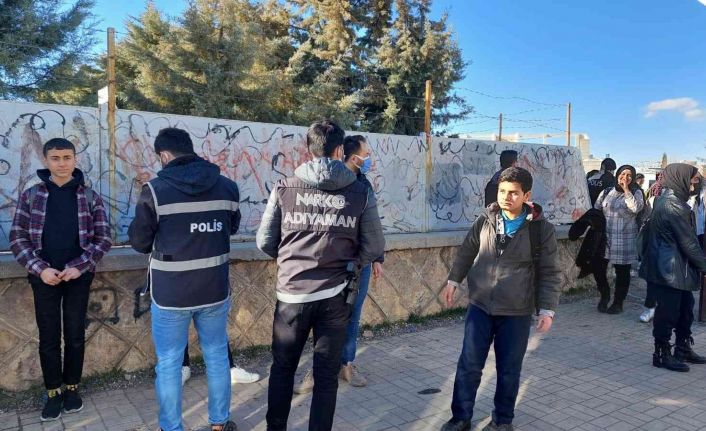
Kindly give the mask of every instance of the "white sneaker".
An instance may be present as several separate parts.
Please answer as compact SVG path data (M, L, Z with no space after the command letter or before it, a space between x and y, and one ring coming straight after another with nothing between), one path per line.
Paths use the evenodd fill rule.
M655 308L650 308L644 307L644 312L640 315L639 320L644 323L649 323L654 317L655 312Z
M181 380L182 386L186 383L186 381L190 379L191 375L191 372L190 367L186 366L182 366L181 375L182 376Z
M252 373L245 370L236 366L230 369L231 373L231 384L242 383L252 383L256 382L260 380L260 375L257 373Z

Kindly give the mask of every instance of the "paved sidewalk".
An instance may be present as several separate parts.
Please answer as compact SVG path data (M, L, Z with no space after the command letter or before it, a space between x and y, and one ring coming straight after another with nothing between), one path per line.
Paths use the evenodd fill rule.
M515 423L519 430L588 430L706 430L706 365L693 367L690 373L676 373L654 368L651 364L652 343L651 326L639 323L637 317L641 308L637 302L627 304L623 315L611 316L595 312L594 299L560 305L554 328L547 336L532 336L523 372ZM360 343L358 364L370 381L367 388L354 388L341 384L334 430L437 430L448 419L455 367L461 344L463 326L459 323L444 327ZM152 386L98 393L84 397L86 408L80 413L64 416L60 422L39 424L39 411L3 414L0 418L0 430L152 430L156 428L156 406ZM267 379L255 384L233 386L233 414L240 430L265 430ZM186 429L199 429L207 425L205 376L198 376L187 382L184 393L184 412ZM476 405L474 430L486 424L493 405L492 399L495 383L494 357L491 352ZM290 421L290 430L306 430L311 396L295 396ZM706 353L706 326L694 324L697 352ZM267 375L267 367L256 370Z

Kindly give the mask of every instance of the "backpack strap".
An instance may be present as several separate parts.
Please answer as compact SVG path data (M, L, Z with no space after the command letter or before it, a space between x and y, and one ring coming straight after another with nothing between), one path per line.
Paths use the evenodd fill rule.
M95 206L95 191L88 187L84 187L84 190L90 213L92 214ZM33 202L36 197L38 190L37 185L30 187L29 192L29 199L30 209L32 208Z
M528 226L529 230L531 250L533 270L534 274L535 304L537 315L539 312L539 293L537 285L539 273L539 264L541 256L541 226L540 222L535 222L531 221Z
M38 192L37 187L35 184L34 186L30 187L29 192L28 199L29 197L30 213L32 208L34 200Z
M87 202L89 207L89 211L92 215L94 210L95 192L91 189L93 188L87 187L85 185L84 190Z

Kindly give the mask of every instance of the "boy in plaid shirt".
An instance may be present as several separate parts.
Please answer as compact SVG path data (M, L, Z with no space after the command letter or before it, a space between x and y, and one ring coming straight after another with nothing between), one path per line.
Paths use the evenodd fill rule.
M48 397L41 415L41 421L57 420L62 412L71 414L84 408L78 390L83 366L85 339L85 323L90 287L97 263L111 247L111 234L102 200L99 195L85 185L83 173L76 166L76 154L74 144L64 138L55 138L46 142L43 149L44 159L47 169L38 170L37 175L43 181L25 190L20 197L10 233L10 247L17 261L28 270L28 278L34 294L35 313L39 334L39 352L44 381ZM62 366L61 342L62 322L64 334L64 357ZM62 393L62 382L66 387Z

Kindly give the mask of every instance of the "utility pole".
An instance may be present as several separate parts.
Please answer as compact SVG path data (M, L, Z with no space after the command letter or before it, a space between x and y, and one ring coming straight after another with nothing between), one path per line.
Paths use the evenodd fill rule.
M499 126L498 141L502 141L503 123L503 115L501 112L499 115Z
M432 80L426 80L425 87L425 106L424 129L426 140L426 157L425 164L426 194L427 202L431 195L431 191L432 171L433 167L432 162L432 143L431 134L432 84ZM429 206L425 204L425 224L424 229L427 233L429 230L429 220L430 216L429 211Z
M110 26L107 30L108 60L107 65L108 91L108 105L107 120L108 124L109 164L110 200L109 204L110 210L110 221L115 227L117 224L117 208L115 203L117 199L116 158L117 160L116 131L116 76L115 65L116 61L115 48L115 29ZM115 239L117 234L117 230L113 228L113 235Z
M571 103L568 103L567 108L567 133L566 138L567 142L567 146L571 146L571 109L572 111Z

